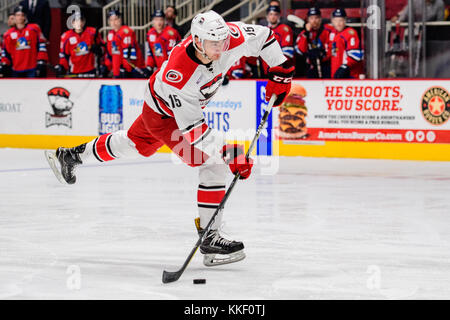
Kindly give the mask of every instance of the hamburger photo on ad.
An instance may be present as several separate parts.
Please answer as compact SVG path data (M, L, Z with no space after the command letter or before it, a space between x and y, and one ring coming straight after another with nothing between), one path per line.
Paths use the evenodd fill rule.
M277 132L280 139L286 140L303 139L307 138L307 129L306 124L307 108L305 104L306 91L304 87L298 84L293 83L290 91L287 97L279 109L279 126Z

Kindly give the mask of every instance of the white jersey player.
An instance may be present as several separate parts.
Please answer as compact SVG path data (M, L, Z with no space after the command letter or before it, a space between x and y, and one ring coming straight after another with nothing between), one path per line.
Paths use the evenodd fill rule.
M199 168L199 182L197 195L199 216L195 221L199 234L204 229L225 194L227 165L235 175L238 171L242 179L249 178L253 164L252 158L246 159L243 146L226 144L223 135L207 125L202 110L218 90L229 68L243 56L261 57L269 67L269 80L266 89L266 100L274 94L278 97L274 105L280 105L289 91L294 68L283 65L286 59L271 30L267 27L245 24L241 22L226 23L221 16L211 10L197 15L191 22L191 35L176 46L158 71L153 74L146 89L142 113L128 130L101 135L91 142L72 148L59 148L54 152L47 152L47 158L55 173L62 183L74 184L76 180L74 172L76 166L91 158L102 162L137 154L149 157L165 144L188 165ZM216 218L211 230L200 247L200 251L204 254L204 262L207 266L239 261L245 257L243 242L231 241L220 236L218 229L221 223L222 212ZM216 254L225 255L224 259L217 259Z

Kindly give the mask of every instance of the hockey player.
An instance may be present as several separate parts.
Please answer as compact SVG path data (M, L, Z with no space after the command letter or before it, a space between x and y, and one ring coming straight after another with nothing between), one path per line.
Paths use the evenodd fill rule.
M333 33L333 28L329 25L323 25L321 15L320 8L312 7L308 10L307 17L307 22L304 29L297 38L295 48L297 53L305 57L308 65L307 70L307 78L330 78L330 62L329 47L328 49L330 33Z
M293 64L294 55L293 38L293 32L291 28L287 25L281 22L281 12L279 6L269 6L267 10L267 17L268 27L273 31L273 35L276 40L279 44L285 57L289 60L289 63ZM267 71L268 67L266 63L262 61L263 74L267 76Z
M93 141L71 148L59 148L55 152L47 152L47 160L60 181L72 184L76 182L75 167L90 160L102 162L138 154L149 157L165 144L189 166L199 168L199 182L197 196L199 216L196 220L197 232L202 233L225 194L227 165L233 173L239 173L242 179L249 178L254 161L246 158L243 146L226 143L224 137L220 132L208 127L202 111L218 90L222 83L224 75L232 64L243 56L260 56L269 66L269 79L266 88L266 101L274 94L277 96L274 107L282 103L290 89L294 68L285 65L286 59L269 28L255 25L248 25L241 22L225 23L222 17L212 10L195 16L191 25L191 35L174 48L168 60L152 75L146 88L142 113L129 129L99 136ZM221 224L222 213L219 213L200 248L204 256L204 264L208 266L239 261L245 257L243 242L227 240L221 236L218 229ZM222 259L217 259L216 254L227 255Z
M181 42L181 38L177 30L165 24L165 16L162 10L156 10L152 16L152 27L147 34L147 56L146 65L150 72L152 73L158 69L168 57L171 51L180 40Z
M74 76L92 78L96 76L96 56L102 56L102 40L95 28L91 27L85 27L85 17L80 13L74 15L72 22L73 29L66 31L61 37L59 59L59 64L55 66L55 71L58 76L63 76L68 70Z
M113 78L147 78L151 75L145 69L144 59L139 46L137 42L135 32L129 27L122 24L122 20L121 13L117 10L110 10L108 13L108 22L112 30L110 30L107 36L107 47L105 61L106 66L113 72Z
M33 78L39 76L44 76L48 57L46 46L46 41L38 25L27 23L27 19L24 10L22 6L19 6L14 9L14 16L15 26L11 28L4 34L4 38L1 62L2 66L0 70L12 64L12 77Z
M336 9L332 14L332 24L335 30L335 33L330 33L331 49L331 74L332 78L354 78L359 79L359 75L363 73L363 65L362 61L363 57L363 51L360 45L360 41L356 30L350 27L346 26L346 13L344 9Z

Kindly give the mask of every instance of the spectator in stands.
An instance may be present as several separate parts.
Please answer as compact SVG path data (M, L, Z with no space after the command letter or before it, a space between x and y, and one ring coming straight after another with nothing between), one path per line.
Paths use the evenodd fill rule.
M297 38L295 49L298 54L306 57L307 67L307 78L330 78L330 61L329 48L328 49L330 33L333 33L333 28L329 25L322 24L321 12L319 8L313 7L308 10L305 28Z
M112 28L107 35L107 48L105 58L105 64L112 73L114 78L147 78L151 75L145 68L144 59L139 45L137 42L135 33L130 27L122 24L121 13L117 10L110 10L108 13L108 22L110 27Z
M363 51L361 50L360 41L356 30L350 27L346 26L346 13L344 9L336 9L332 14L332 24L335 30L330 35L330 41L329 48L331 48L331 74L332 78L354 78L358 79L363 72L363 65L362 61L363 57Z
M425 0L426 6L426 21L444 21L445 7L443 0ZM422 21L422 12L423 0L413 0L413 7L414 21ZM408 20L408 3L397 15L396 15L391 18L392 21L395 22L397 21L404 22Z
M0 74L3 74L6 66L12 66L12 77L27 78L44 77L48 58L46 46L46 42L38 25L34 24L28 23L26 13L22 6L19 6L14 9L15 25L4 34L4 39L0 69Z
M29 23L34 23L39 25L43 34L48 41L50 33L51 25L51 12L48 0L23 0L19 3L24 9L28 19Z
M58 76L63 76L68 70L74 77L92 78L96 76L96 56L103 56L101 49L103 42L99 34L95 28L91 27L85 27L86 21L85 17L80 13L76 13L72 21L72 27L74 27L61 35L61 41L59 59L59 64L55 66L55 71Z
M170 5L168 6L167 6L164 13L165 13L165 15L166 25L167 25L175 29L179 34L182 39L184 37L186 33L181 26L178 26L175 21L177 16L177 10L174 5Z
M147 34L147 52L146 65L148 70L152 73L156 71L169 56L170 52L181 39L179 33L173 28L165 24L165 16L162 10L156 10L152 16L152 27Z

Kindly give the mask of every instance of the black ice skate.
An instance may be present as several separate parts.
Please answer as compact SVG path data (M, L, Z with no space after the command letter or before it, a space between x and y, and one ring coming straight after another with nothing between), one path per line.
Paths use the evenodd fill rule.
M210 230L204 239L200 247L200 251L204 256L203 262L205 266L213 266L232 263L240 261L245 258L244 248L244 244L239 241L234 241L223 238L219 233L218 230ZM195 222L199 235L203 235L204 231L200 228L199 223L200 221L198 217Z
M79 156L80 153L84 152L86 144L81 145L73 148L58 148L55 152L46 150L45 152L46 158L55 175L60 182L64 184L74 184L76 181L76 177L74 173L76 166L82 164L82 162Z

